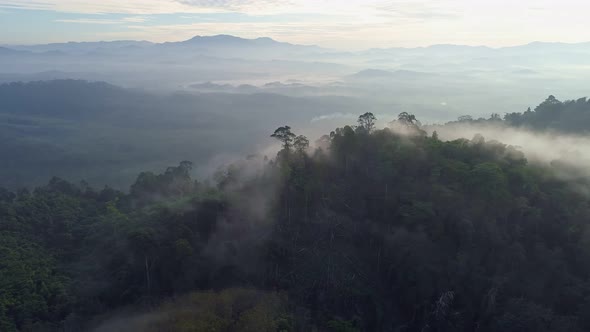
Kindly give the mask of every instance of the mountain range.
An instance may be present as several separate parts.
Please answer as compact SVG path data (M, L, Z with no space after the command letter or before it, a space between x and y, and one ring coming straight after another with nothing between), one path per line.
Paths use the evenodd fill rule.
M479 116L487 116L494 111L499 113L521 111L552 94L573 98L586 95L590 77L590 43L569 44L537 42L514 47L494 48L482 46L448 45L435 45L426 47L375 49L351 52L323 48L319 46L291 44L267 38L246 39L228 35L200 36L178 42L153 43L148 41L76 42L41 45L0 45L0 83L19 81L27 82L60 79L76 79L107 82L122 87L161 93L183 92L193 94L215 93L244 94L270 93L293 97L307 97L324 96L360 98L366 105L402 105L406 111L419 111L427 121L438 121L467 112ZM521 91L517 99L514 95L515 90Z
M121 41L78 42L56 43L40 45L5 45L0 50L0 55L10 52L29 52L29 54L46 54L49 52L60 52L56 54L68 54L75 55L105 53L105 54L125 52L132 53L143 51L155 50L159 52L178 50L192 50L199 51L203 54L217 50L222 50L226 51L234 49L236 50L241 49L256 50L292 52L296 53L301 52L320 52L325 50L317 46L298 45L276 41L270 38L265 37L253 39L248 39L227 35L218 35L214 36L197 36L185 41L175 42L154 43L146 41L121 40Z
M315 45L301 45L282 42L266 37L251 39L242 38L230 35L216 35L212 36L196 36L188 40L176 42L153 43L148 41L120 40L114 41L56 43L35 45L1 45L0 50L0 55L10 54L16 51L27 51L33 53L60 52L72 54L82 54L96 52L126 51L130 52L155 48L159 50L166 49L183 48L207 50L240 48L245 49L278 49L293 52L313 52L337 54L344 54L346 53L320 47ZM405 48L399 47L371 49L355 53L358 54L375 54L396 52L398 53L419 52L458 53L480 53L533 52L542 51L546 52L581 51L585 52L590 51L590 42L582 43L567 43L534 42L527 44L507 47L495 48L484 46L476 46L445 44L438 44L425 47Z

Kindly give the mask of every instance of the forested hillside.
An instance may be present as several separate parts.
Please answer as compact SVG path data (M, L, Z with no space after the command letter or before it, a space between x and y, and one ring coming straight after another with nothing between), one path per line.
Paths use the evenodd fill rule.
M536 130L550 130L557 131L561 133L576 133L580 134L587 133L590 129L590 101L586 98L582 98L575 100L560 101L555 96L551 95L533 110L529 107L525 112L509 112L503 115L496 113L492 114L489 119L481 118L475 119L468 115L459 117L457 121L450 123L503 123L510 126L525 128Z
M358 126L341 127L318 140L312 150L308 138L294 134L289 126L279 127L272 136L284 145L275 158L252 157L217 173L214 182L192 180L190 162L183 162L161 174L142 172L127 193L107 188L96 190L85 184L75 185L57 178L34 190L0 191L0 331L79 331L83 330L226 331L580 331L590 330L590 201L583 180L575 186L557 177L556 166L530 164L520 150L479 137L446 142L419 129L412 114L402 113L392 129L375 130L375 117L369 112L359 116Z

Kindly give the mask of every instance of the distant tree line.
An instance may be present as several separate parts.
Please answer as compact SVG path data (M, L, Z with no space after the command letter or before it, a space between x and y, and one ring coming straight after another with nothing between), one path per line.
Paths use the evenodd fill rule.
M544 130L549 129L566 133L584 133L590 131L590 101L586 98L581 98L577 100L559 101L555 96L551 95L542 103L533 110L529 108L524 112L506 113L503 117L497 113L492 114L489 118L481 118L475 119L469 115L460 116L454 123L503 123L510 126L523 127L535 130Z

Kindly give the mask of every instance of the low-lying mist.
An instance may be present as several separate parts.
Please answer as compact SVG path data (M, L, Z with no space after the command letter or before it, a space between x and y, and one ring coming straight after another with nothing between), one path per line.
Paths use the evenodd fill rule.
M482 124L468 123L457 123L425 127L429 133L436 131L442 140L471 139L477 135L482 135L486 141L494 141L513 146L524 153L528 161L548 166L567 166L568 172L564 172L562 167L558 168L558 173L568 179L574 179L581 176L590 176L590 136L579 134L567 134L549 130L536 130L506 126L503 122Z

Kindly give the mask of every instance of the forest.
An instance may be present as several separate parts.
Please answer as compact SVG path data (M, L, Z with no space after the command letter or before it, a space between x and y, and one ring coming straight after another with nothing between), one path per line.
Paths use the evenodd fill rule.
M524 112L508 112L502 117L499 113L494 113L488 118L479 118L475 119L469 115L461 116L455 121L450 122L446 124L476 123L474 124L491 123L501 124L514 127L527 128L535 130L550 130L557 131L561 133L587 133L590 127L590 100L587 98L581 98L574 100L561 101L551 94L547 99L540 104L532 111L530 107Z
M545 165L529 162L520 149L481 137L446 141L421 129L415 116L404 112L386 129L376 129L376 117L368 111L358 117L358 124L341 127L313 142L286 125L268 133L283 146L275 157L253 155L218 171L211 180L194 180L191 175L193 164L187 160L160 173L142 172L128 191L92 187L86 182L75 184L56 177L36 189L0 190L0 331L9 331L418 331L590 331L590 203L587 179L577 179L575 184L559 176L558 163ZM561 102L551 97L534 111L491 118L517 126L582 131L571 117L586 116L589 101Z

